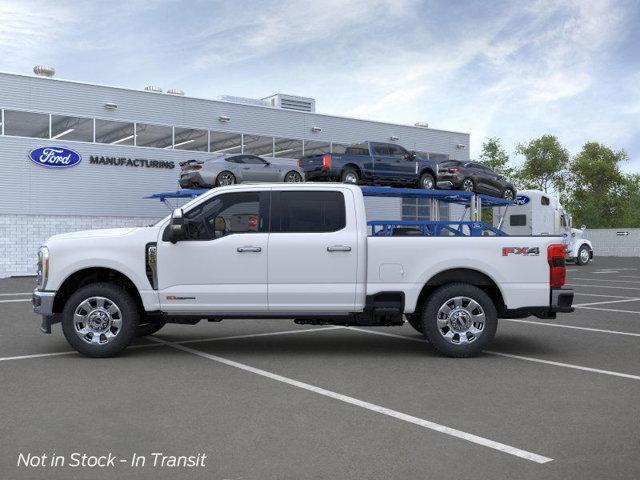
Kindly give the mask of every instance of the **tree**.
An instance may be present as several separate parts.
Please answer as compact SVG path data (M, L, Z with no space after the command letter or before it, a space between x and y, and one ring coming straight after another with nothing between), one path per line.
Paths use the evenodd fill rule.
M486 138L482 146L482 153L480 154L479 161L484 165L490 168L501 175L507 177L511 177L514 173L514 169L508 165L510 159L509 156L503 147L498 137L491 137Z
M584 224L593 227L614 227L621 226L626 223L625 216L631 215L634 207L629 201L633 196L637 199L639 183L638 178L633 176L625 176L620 170L619 163L628 159L624 150L614 151L610 148L597 142L588 142L583 147L579 154L574 157L569 168L571 181L569 207L574 217L575 225Z
M563 148L556 137L552 135L544 135L539 138L531 140L526 144L519 144L516 149L516 153L523 155L525 160L522 166L516 173L518 183L527 188L536 188L547 192L551 189L560 194L565 190L567 170L569 162L569 152Z

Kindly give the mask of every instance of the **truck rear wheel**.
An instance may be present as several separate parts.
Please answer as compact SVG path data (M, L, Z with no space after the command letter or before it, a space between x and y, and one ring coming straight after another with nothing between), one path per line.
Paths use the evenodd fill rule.
M341 182L343 183L358 184L360 179L359 178L358 172L354 169L350 167L346 167L342 172L341 177Z
M490 297L482 290L474 285L463 283L450 283L435 290L424 305L422 317L422 329L427 340L439 352L450 357L468 357L475 356L488 346L495 336L497 325L497 312L494 304Z
M81 288L71 295L64 305L62 316L62 329L65 337L71 346L82 354L91 357L110 357L117 354L129 345L136 334L139 321L139 312L137 304L131 295L119 286L109 283L92 283Z

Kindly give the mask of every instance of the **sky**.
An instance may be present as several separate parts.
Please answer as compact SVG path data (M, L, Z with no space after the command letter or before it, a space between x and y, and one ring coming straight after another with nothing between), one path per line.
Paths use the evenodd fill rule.
M190 96L210 98L226 95L260 98L279 92L316 98L317 112L404 124L426 122L433 128L471 133L471 156L476 158L486 137L499 137L517 164L523 160L514 154L516 145L544 134L553 134L574 155L586 141L598 141L630 155L622 170L640 173L640 0L597 0L461 1L371 0L189 1L185 0L71 1L0 0L0 71L29 74L36 63L55 66L58 78L139 89L149 85L182 89Z

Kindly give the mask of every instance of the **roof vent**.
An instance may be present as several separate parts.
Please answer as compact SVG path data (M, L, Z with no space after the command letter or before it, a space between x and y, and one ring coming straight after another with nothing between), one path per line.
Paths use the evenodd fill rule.
M268 101L271 106L284 109L305 112L315 112L315 99L307 97L303 97L278 93L264 99L262 100Z
M33 68L33 73L37 76L50 78L54 76L55 74L55 68L54 68L50 66L42 65L38 65Z
M148 85L150 86L145 86L144 89L145 91L157 93L162 93L162 91L163 91L161 87L152 85Z
M429 128L429 126L427 122L416 122L414 125L417 127L425 128Z
M184 96L185 94L186 93L182 90L178 89L169 89L168 91L167 89L167 94L180 96Z

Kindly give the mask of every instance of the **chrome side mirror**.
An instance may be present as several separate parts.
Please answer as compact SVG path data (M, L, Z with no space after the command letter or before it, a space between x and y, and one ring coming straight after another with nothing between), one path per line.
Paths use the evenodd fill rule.
M180 240L184 239L184 221L183 212L182 208L176 208L172 213L170 223L170 239L171 243L175 244Z

